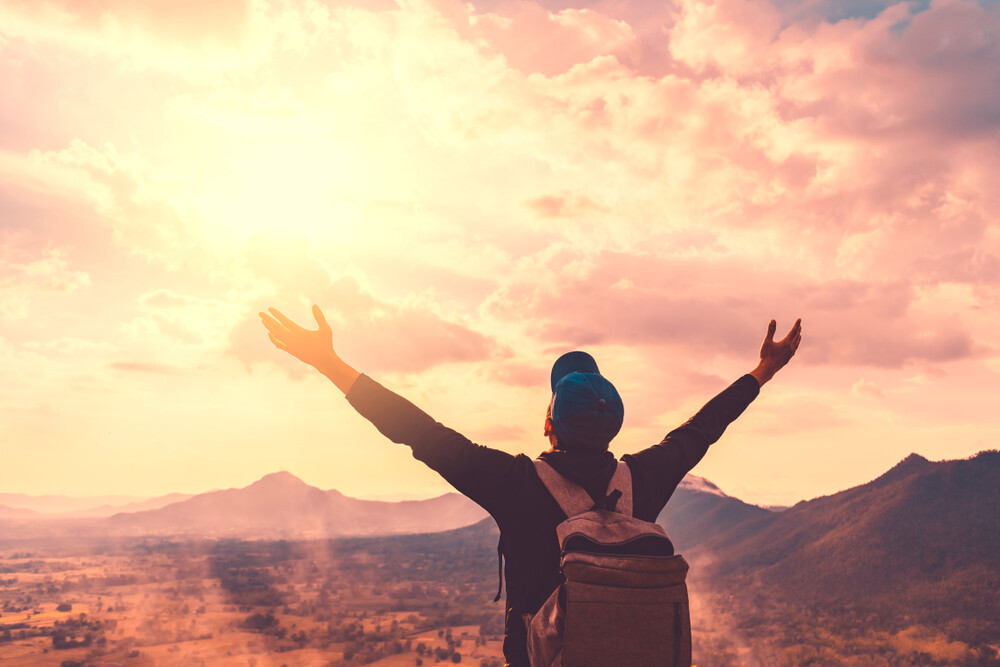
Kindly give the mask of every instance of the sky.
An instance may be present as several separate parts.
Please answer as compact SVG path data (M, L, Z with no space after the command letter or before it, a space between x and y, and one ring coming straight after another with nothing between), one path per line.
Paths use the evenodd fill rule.
M693 471L749 503L789 504L870 481L913 451L933 460L967 457L1000 442L1000 4L991 1L793 0L481 0L221 0L211 3L165 0L0 0L0 428L0 492L146 496L243 486L270 472L286 469L312 485L364 498L430 497L449 490L443 481L361 418L326 379L270 345L256 313L272 305L306 325L313 302L324 308L342 358L478 443L534 457L548 446L542 432L551 362L568 349L588 350L623 396L626 424L610 448L619 455L651 446L754 365L770 318L782 334L801 317L804 337L798 352Z

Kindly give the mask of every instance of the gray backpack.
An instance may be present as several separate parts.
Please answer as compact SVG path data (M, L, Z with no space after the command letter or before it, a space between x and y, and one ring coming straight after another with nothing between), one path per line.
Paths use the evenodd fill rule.
M561 549L561 570L566 578L534 615L526 615L528 653L532 667L561 667L656 666L687 667L691 666L691 637L687 590L685 582L688 565L680 555L673 555L673 546L662 527L633 517L631 476L627 464L620 461L608 488L608 496L602 507L596 506L587 492L564 478L541 459L533 461L539 477L568 518L556 527Z

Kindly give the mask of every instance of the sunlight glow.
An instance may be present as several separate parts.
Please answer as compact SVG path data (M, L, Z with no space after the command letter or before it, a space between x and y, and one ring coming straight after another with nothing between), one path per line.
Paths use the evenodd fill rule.
M344 219L355 211L366 188L357 171L351 169L352 157L339 146L328 142L312 146L300 144L266 146L248 158L232 164L227 171L229 176L219 191L207 195L201 210L206 225L218 234L228 236L230 240L243 239L261 232L291 232L303 234L320 243L341 236L350 221Z

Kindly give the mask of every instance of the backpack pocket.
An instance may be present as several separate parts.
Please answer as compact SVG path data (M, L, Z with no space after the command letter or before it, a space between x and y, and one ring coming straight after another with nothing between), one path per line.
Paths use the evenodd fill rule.
M562 587L565 591L565 610L562 620L561 667L656 666L688 667L691 663L690 614L685 580L688 566L683 557L609 557L602 554L566 554L562 563L567 580Z
M527 629L527 650L531 667L561 667L561 657L565 624L565 583L556 588L535 615L525 614L523 618Z
M564 621L561 667L606 667L610 665L638 667L658 666L689 667L691 662L690 625L686 586L682 583L658 588L627 589L568 581L566 585L567 611Z

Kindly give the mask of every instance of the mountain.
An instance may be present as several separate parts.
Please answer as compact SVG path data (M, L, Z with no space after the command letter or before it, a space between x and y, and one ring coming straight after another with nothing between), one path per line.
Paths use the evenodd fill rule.
M121 512L132 512L158 508L190 498L192 494L173 493L153 498L145 498L121 495L86 497L76 497L52 495L33 496L26 494L7 494L0 494L0 499L5 499L0 506L10 510L25 510L16 518L97 518L108 517ZM0 509L0 518L11 518L15 516L13 512L7 513Z
M471 524L486 517L485 511L462 495L451 493L427 500L395 502L369 501L350 498L334 490L325 491L308 485L287 471L267 475L245 488L221 490L202 494L153 510L115 514L105 522L108 532L117 535L182 535L281 538L314 538L350 535L433 532Z
M0 509L0 519L5 525L1 533L26 539L64 535L87 536L123 536L174 535L276 539L302 539L350 536L440 532L472 524L488 516L479 506L456 492L421 501L372 501L350 498L335 490L322 490L311 486L286 471L267 475L247 487L214 491L193 496L172 494L116 507L110 506L91 507L58 514L42 514L23 509ZM695 546L742 522L771 514L727 495L708 480L688 475L658 520L664 525L679 551ZM81 500L46 496L41 506L65 508L67 500Z
M40 515L33 510L16 507L9 507L0 505L0 519L29 519L36 518Z
M698 548L713 559L704 576L722 590L769 597L811 614L822 614L844 624L895 632L914 624L947 630L947 635L973 646L983 646L1000 638L1000 491L1000 451L985 451L969 459L932 462L914 453L871 482L832 495L801 502L783 512L741 523L703 542Z
M121 507L128 504L148 501L148 498L126 495L107 495L87 497L77 497L58 495L32 495L16 493L0 493L0 505L15 508L29 509L42 514L56 514L82 512L102 507Z
M674 545L676 552L681 553L705 543L722 534L737 530L755 530L775 518L773 512L729 496L710 481L689 474L682 481L657 519L657 523L663 526Z
M56 516L68 518L76 517L83 518L105 518L121 513L126 513L157 509L191 498L194 494L171 493L166 495L119 505L103 505L62 513Z
M932 462L913 453L875 481L831 495L801 502L754 525L755 530L723 533L707 545L716 550L724 550L732 563L740 563L739 567L774 568L775 575L787 580L803 569L813 570L808 575L809 582L816 582L816 573L831 572L831 576L852 575L864 578L864 585L881 588L907 581L913 574L937 574L991 560L1000 565L1000 451L983 452L968 460ZM833 575L828 566L830 561L837 561L836 575Z

